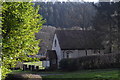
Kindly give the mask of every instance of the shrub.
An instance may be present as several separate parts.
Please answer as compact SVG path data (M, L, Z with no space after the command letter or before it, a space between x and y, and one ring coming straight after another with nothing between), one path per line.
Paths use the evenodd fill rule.
M60 61L60 69L66 71L72 71L80 69L98 69L113 68L119 68L120 66L120 57L119 59L120 55L120 54L105 54L103 55L98 55L90 56L86 56L75 59L64 59Z
M78 69L78 67L76 59L64 59L60 61L60 69L64 70L65 71L73 71Z
M5 80L42 80L42 77L40 75L30 74L8 74Z

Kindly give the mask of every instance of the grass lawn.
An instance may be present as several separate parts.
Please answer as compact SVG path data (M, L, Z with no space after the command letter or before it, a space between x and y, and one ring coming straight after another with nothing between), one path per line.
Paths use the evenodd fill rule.
M58 80L69 79L67 78L75 80L78 79L83 80L81 79L85 80L86 79L95 80L99 79L102 80L100 79L105 80L120 80L120 73L118 69L99 69L97 70L84 70L72 72L65 72L57 71L45 72L41 71L43 72L38 72L24 71L13 71L13 73L17 73L15 72L20 73L18 72L22 73L20 72L26 73L41 74L56 74L54 73L59 74L57 73L62 74L64 75L54 75L42 76L43 78L43 80L50 80L50 79L52 80L57 79Z
M71 72L66 73L63 75L54 75L56 76L52 75L48 76L43 76L43 78L61 78L59 79L64 78L74 78L72 79L77 78L85 79L83 78L90 79L95 79L100 78L104 79L102 78L107 79L118 79L116 80L120 79L120 75L119 77L120 72L118 70L110 69L105 69L103 70L89 70L83 71L85 70L81 71Z

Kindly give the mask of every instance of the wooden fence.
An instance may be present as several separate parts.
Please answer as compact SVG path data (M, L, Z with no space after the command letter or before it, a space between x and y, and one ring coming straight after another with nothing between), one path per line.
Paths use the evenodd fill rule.
M50 64L49 65L49 61L40 61L43 63L39 65L36 65L32 64L34 65L27 64L23 64L23 65L22 69L25 70L36 71L43 70L49 68Z

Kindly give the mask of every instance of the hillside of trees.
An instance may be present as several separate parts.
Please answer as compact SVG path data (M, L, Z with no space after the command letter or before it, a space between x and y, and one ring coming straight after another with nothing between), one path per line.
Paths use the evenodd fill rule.
M42 2L37 2L36 1L35 6L38 5L40 5L41 9L40 7L39 14L41 14L44 18L45 20L46 18L46 23L43 25L48 25L58 27L63 27L65 28L77 26L82 27L88 27L92 26L91 20L92 22L94 15L95 17L96 10L94 6L93 7L93 3L88 3L72 2L65 2L67 3L63 2L64 3L58 2L53 3L51 2L46 2L48 3Z

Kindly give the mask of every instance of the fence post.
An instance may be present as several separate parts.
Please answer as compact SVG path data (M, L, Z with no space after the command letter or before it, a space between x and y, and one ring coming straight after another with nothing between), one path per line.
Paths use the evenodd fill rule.
M31 70L31 65L29 65L29 70Z
M36 66L36 71L39 71L39 66Z
M33 65L31 65L31 70L34 71L35 66Z
M23 64L23 71L27 70L27 65L25 64Z

